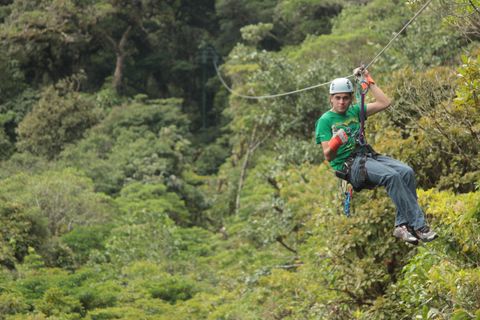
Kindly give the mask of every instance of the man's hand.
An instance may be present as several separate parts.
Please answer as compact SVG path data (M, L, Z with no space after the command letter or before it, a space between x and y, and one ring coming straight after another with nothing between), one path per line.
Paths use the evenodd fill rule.
M358 67L353 70L353 75L358 78L359 77L361 77L363 73L366 69L362 66L360 67Z
M361 84L363 90L366 90L371 85L376 83L370 75L367 69L366 69L362 66L353 70L353 72L354 76L360 79L361 79L363 75L363 79L361 80L364 80Z
M329 140L328 145L331 150L335 152L339 149L341 145L342 145L348 141L348 136L344 130L342 128L335 133L333 137Z

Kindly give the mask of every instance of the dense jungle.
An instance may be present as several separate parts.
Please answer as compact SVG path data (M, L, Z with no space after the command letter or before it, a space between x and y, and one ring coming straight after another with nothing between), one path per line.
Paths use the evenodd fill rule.
M244 320L309 319L480 320L480 0L2 0L0 10L0 320L134 320ZM383 187L353 193L350 218L343 213L343 191L314 136L316 120L330 108L327 83L335 78L349 76L360 64L368 64L369 73L393 102L388 109L366 120L366 137L376 150L409 164L416 172L418 199L430 224L440 236L435 241L412 246L392 237L396 209ZM276 97L253 98L290 92Z

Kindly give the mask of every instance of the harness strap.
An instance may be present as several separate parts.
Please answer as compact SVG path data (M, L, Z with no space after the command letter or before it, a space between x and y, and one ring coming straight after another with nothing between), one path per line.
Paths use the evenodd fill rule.
M355 191L357 192L363 189L371 189L375 187L368 182L368 173L366 167L366 162L368 157L376 158L378 154L370 145L367 144L363 146L358 145L356 149L352 153L349 158L345 161L343 170L334 172L337 177L346 181L350 183ZM359 164L359 173L358 182L355 187L351 181L351 170L354 162L357 157L360 157Z
M365 132L365 121L366 117L365 112L365 93L362 89L361 95L360 114L360 130L359 134L358 139L359 144L362 146L366 145Z

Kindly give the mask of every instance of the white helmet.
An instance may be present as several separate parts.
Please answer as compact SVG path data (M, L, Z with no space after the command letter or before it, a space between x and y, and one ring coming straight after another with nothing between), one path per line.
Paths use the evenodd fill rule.
M352 93L353 91L353 86L350 80L346 78L338 78L333 80L330 84L330 88L329 92L330 94L343 93Z

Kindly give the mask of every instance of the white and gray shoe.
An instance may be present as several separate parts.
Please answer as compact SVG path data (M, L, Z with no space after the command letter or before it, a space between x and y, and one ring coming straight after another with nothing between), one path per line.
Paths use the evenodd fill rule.
M421 240L424 242L428 242L432 241L438 237L438 234L433 231L429 228L430 227L426 225L414 231L415 236L420 240Z
M417 245L418 244L418 240L416 236L411 233L408 229L406 225L399 225L401 226L396 226L394 230L393 235L399 239L411 244Z

